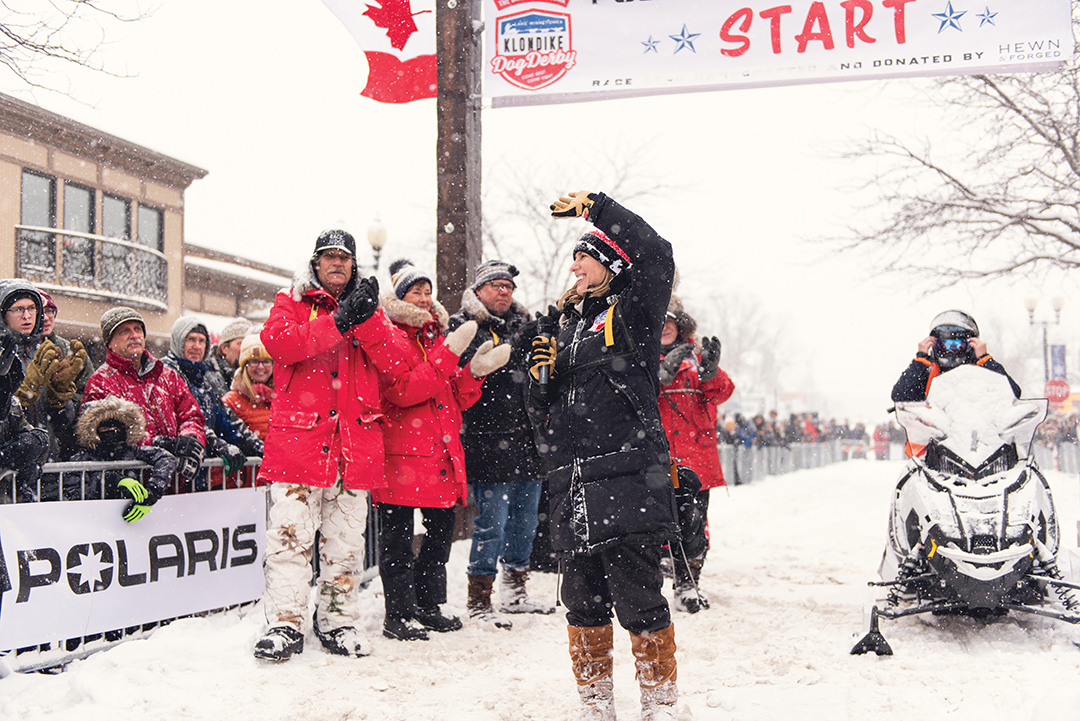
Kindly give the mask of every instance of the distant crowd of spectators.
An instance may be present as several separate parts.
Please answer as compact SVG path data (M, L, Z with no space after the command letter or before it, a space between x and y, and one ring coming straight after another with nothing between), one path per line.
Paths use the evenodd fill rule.
M815 412L797 414L793 413L783 419L775 410L748 418L739 413L718 417L717 431L721 443L750 447L783 446L800 443L816 443L844 439L869 441L870 437L863 423L858 422L853 425L847 420L823 419Z

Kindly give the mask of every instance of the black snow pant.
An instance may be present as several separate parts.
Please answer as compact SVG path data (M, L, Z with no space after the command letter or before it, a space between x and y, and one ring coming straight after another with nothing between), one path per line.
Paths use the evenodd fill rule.
M611 622L614 612L623 628L635 634L662 630L671 624L668 602L662 592L663 577L660 569L661 547L617 544L589 556L574 555L562 561L563 574L561 599L567 610L566 617L568 625L579 627L603 626Z
M384 592L386 618L411 619L417 608L429 609L445 603L447 579L446 568L452 545L455 516L454 509L421 508L425 533L418 555L413 555L414 507L388 504L378 504L380 553L379 566Z

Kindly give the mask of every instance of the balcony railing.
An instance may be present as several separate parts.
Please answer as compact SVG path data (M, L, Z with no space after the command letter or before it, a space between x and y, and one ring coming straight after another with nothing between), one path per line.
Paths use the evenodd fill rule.
M18 249L19 276L48 290L61 289L89 297L142 305L163 310L167 309L167 258L162 252L134 242L81 232L36 226L15 225Z

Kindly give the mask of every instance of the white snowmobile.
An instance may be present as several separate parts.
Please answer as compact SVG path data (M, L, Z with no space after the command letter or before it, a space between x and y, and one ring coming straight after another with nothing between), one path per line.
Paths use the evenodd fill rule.
M1059 527L1050 490L1030 451L1036 428L1047 417L1047 399L1016 399L1005 376L975 365L962 365L935 378L926 401L896 403L895 415L915 453L896 487L889 520L888 541L879 572L883 580L869 585L889 588L887 598L872 607L868 633L851 649L852 654L892 655L892 650L878 629L879 617L891 619L918 614L962 614L988 619L1013 611L1040 615L1080 624L1080 603L1071 592L1080 587L1064 580L1058 568Z

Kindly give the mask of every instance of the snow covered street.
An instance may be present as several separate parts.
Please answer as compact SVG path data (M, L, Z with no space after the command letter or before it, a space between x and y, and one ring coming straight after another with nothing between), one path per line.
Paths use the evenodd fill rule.
M694 616L676 612L681 720L735 721L977 718L981 721L1074 718L1080 716L1080 629L1047 618L1010 616L989 625L969 619L909 618L881 623L894 657L850 656L848 651L862 633L864 612L884 543L889 494L903 466L900 462L853 461L713 491L710 510L713 545L701 582L713 608ZM369 658L351 659L326 655L309 633L305 652L282 666L257 663L250 651L261 629L261 608L243 618L236 614L178 621L144 641L134 641L74 664L60 675L16 675L0 680L0 720L73 719L84 721L219 719L229 720L508 721L514 719L573 719L578 704L567 652L564 616L514 616L512 632L467 628L420 643L395 642L381 637L382 599L378 579L362 595L364 618L374 651ZM1062 528L1061 567L1068 574L1070 550L1076 547L1080 484L1075 476L1048 471ZM628 635L616 630L615 683L619 719L637 719L638 704ZM458 542L451 559L448 610L465 616L465 569L469 544ZM554 600L556 577L545 573L532 578L531 593Z

